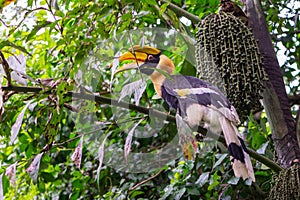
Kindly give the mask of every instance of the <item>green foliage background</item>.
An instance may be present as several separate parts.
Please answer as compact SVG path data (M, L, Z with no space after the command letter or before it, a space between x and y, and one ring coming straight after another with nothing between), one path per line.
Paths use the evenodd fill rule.
M82 69L92 52L99 54L101 65L84 73L84 81L90 83L93 91L105 96L116 98L110 91L111 71L107 66L112 62L117 51L123 48L122 43L116 43L111 38L124 34L124 41L129 41L124 31L149 27L158 27L176 30L193 38L197 29L192 23L185 23L174 11L167 9L168 5L154 0L138 1L127 0L91 1L68 0L64 1L24 1L20 0L2 9L0 28L1 32L0 47L6 57L23 53L26 57L26 74L34 80L52 78L56 81L61 80L53 89L46 87L39 94L19 93L13 94L6 100L0 126L0 162L3 190L6 199L51 199L55 198L64 199L212 199L236 197L247 199L257 199L265 197L272 185L272 170L253 159L257 182L249 186L243 181L235 179L223 146L200 143L208 151L201 151L194 161L185 161L182 156L167 165L148 173L140 173L122 172L104 164L98 177L97 170L99 163L97 152L105 136L109 139L109 143L105 143L105 147L113 145L123 148L126 138L124 130L128 130L141 119L146 118L139 126L143 127L151 120L145 115L131 110L129 116L118 117L111 106L84 101L79 103L86 109L77 112L65 106L74 100L64 95L69 91L75 90L74 85L78 71ZM282 67L289 95L295 95L299 89L300 64L299 36L300 22L295 13L299 13L299 6L293 8L294 1L275 1L263 1L262 3L276 51L284 49L285 58ZM274 152L268 123L264 112L259 121L250 116L247 126L247 143L250 148L261 151L267 158L274 159ZM161 130L145 141L134 137L132 152L142 152L162 146L169 142L177 132L174 123L166 123ZM219 2L210 0L177 0L172 2L202 19L210 13L216 12ZM184 62L185 55L178 56L185 49L171 49L165 52L176 64L178 72L195 76L195 69L188 63ZM18 116L29 99L36 103L35 108L26 110L17 140L10 145L10 131ZM154 90L151 83L147 81L147 88L141 100L141 105L152 107L158 104L167 109L162 100L153 98ZM26 171L35 156L43 151L37 181L33 181ZM83 135L84 138L80 171L70 158ZM95 113L94 120L100 123L98 128L89 129L90 124L83 119L85 112ZM16 184L12 184L5 172L8 167L16 162ZM118 76L114 81L115 91L130 80L126 77ZM36 81L29 81L28 86L42 86ZM7 84L5 79L1 85Z

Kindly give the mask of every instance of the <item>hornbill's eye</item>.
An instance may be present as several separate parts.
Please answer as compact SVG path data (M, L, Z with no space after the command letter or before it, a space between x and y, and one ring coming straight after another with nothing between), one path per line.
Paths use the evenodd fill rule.
M151 61L155 59L153 55L148 55L148 60Z

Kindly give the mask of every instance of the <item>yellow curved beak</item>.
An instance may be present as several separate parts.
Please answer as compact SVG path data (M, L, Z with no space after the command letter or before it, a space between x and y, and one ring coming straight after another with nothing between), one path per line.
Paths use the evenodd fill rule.
M119 57L119 60L120 62L128 60L133 60L133 62L127 64L118 69L115 73L116 74L120 72L132 69L136 69L141 65L147 60L148 55L155 55L160 53L161 51L155 48L149 46L145 46L141 47L138 45L136 45L129 49L129 51L123 54ZM112 66L112 65L113 64L109 65Z

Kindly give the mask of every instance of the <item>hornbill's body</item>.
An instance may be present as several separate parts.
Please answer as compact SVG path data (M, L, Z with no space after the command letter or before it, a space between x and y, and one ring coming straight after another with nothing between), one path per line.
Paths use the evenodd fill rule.
M250 178L255 182L255 179L251 162L245 146L242 139L239 137L239 133L236 126L240 123L239 118L234 107L231 104L227 98L221 93L219 89L206 82L194 77L179 75L172 75L174 71L175 67L172 61L166 56L161 54L160 50L147 46L142 47L134 46L130 51L120 56L119 61L130 60L135 60L134 63L125 65L117 71L119 72L135 68L139 68L142 73L149 75L152 82L157 93L167 102L169 106L176 109L191 128L201 126L216 134L223 132L228 148L235 176L244 178Z

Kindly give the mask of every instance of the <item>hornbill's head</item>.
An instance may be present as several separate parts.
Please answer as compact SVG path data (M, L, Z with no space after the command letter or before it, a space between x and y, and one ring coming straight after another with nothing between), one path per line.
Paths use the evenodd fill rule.
M133 60L133 62L122 66L121 68L116 71L116 73L131 69L135 69L139 68L140 71L145 74L150 75L151 80L152 78L156 79L157 76L163 75L162 71L168 74L172 74L175 68L173 62L166 56L162 54L161 55L161 51L155 48L149 46L145 46L141 47L137 45L136 45L129 49L129 51L123 54L119 57L119 61Z

